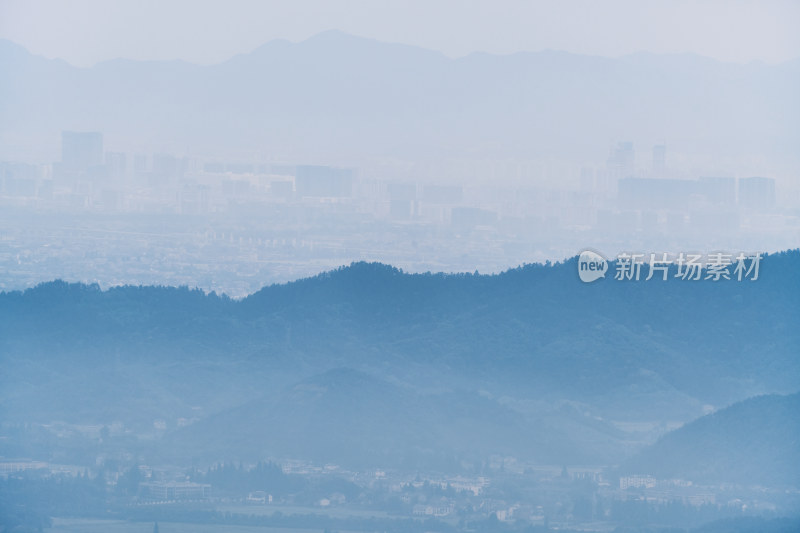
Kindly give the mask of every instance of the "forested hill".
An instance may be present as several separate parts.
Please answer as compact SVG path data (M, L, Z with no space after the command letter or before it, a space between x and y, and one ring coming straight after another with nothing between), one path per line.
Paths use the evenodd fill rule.
M800 470L796 467L800 462L800 393L786 396L768 395L752 398L701 418L667 435L629 461L622 470L627 473L648 472L660 478L680 478L709 483L740 483L745 485L780 486L797 486L800 482Z
M764 257L757 281L615 281L611 275L588 285L578 280L576 259L552 265L527 265L496 275L458 274L408 274L386 265L359 263L288 284L270 286L240 301L181 287L119 287L108 289L55 281L21 292L0 293L0 417L11 420L123 421L152 427L152 419L201 419L258 401L280 402L292 385L346 367L378 382L392 384L404 395L475 393L522 416L540 415L542 405L582 413L579 424L600 424L599 420L688 421L700 415L706 403L718 408L757 394L795 392L800 386L800 306L796 305L800 294L800 251L794 250ZM600 431L604 438L617 438L609 425Z

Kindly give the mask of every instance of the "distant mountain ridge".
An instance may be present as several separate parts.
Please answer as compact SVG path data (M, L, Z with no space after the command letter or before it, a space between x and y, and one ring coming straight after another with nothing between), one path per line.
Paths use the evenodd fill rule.
M567 456L577 460L597 459L598 454L589 452L578 443L570 444L560 430L539 420L533 425L519 413L475 393L453 392L421 395L411 388L395 385L374 376L346 368L337 368L298 383L276 398L267 396L177 431L168 438L167 449L181 450L174 458L189 454L200 461L231 460L251 460L267 453L279 457L308 457L320 462L384 465L411 469L447 465L448 469L458 470L459 460L477 461L495 454L536 457L542 463L557 462Z
M9 423L65 421L78 424L119 422L149 432L157 419L173 440L207 437L235 458L254 458L253 442L266 442L261 452L284 452L290 444L279 435L317 426L342 443L322 449L310 441L307 452L330 461L339 453L355 459L369 456L337 428L357 428L362 443L391 441L418 450L411 463L444 454L452 461L479 456L491 449L549 461L618 462L635 449L614 421L644 421L658 425L697 418L707 405L722 406L762 393L791 393L800 385L799 279L800 251L794 250L764 257L758 282L579 282L576 259L552 265L528 265L496 275L452 274L407 274L388 265L359 263L291 283L267 287L240 301L179 287L120 287L102 291L96 286L50 282L25 291L0 294L0 419ZM410 445L409 435L435 435L440 437ZM475 432L468 445L452 436L465 434ZM390 427L370 421L406 420Z
M146 138L155 146L185 146L200 150L263 150L289 158L307 156L344 160L366 156L427 157L433 154L466 157L575 157L604 159L610 139L669 139L673 149L724 157L765 155L795 166L800 112L793 96L800 91L800 63L736 65L694 56L640 54L614 59L549 51L498 56L478 53L452 60L437 52L351 36L338 32L327 32L298 43L274 41L215 65L199 66L179 61L109 61L84 69L30 55L24 49L5 40L0 47L0 138L47 140L50 145L62 129L101 130L118 143L140 144Z

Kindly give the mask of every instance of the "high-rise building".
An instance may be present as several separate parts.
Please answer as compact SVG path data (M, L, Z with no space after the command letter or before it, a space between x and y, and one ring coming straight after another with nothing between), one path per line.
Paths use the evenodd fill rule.
M730 177L700 177L698 183L697 193L704 197L707 202L714 205L725 206L734 206L736 199L736 182L734 178Z
M416 211L417 187L415 183L411 182L391 182L387 184L387 191L390 202L390 215L392 218L406 220L412 217Z
M584 167L581 168L580 181L580 185L579 190L583 192L592 193L595 189L595 173L594 168Z
M162 183L181 176L179 160L174 155L162 153L157 153L152 156L152 172L154 180L158 183Z
M609 170L615 178L626 178L634 175L635 165L635 154L632 142L620 142L612 152L607 162Z
M659 178L665 177L666 167L666 146L663 144L653 146L653 155L652 168L653 176Z
M463 188L459 185L425 185L423 188L422 199L427 203L451 204L460 202L463 198Z
M618 200L620 208L633 209L660 209L683 210L688 209L690 196L696 191L697 182L688 180L628 177L618 180Z
M63 171L82 173L86 172L92 167L103 165L103 140L102 133L98 132L88 132L62 131L62 156L61 160Z
M323 166L303 165L296 168L295 187L297 195L301 197L350 197L352 193L353 170L349 169L338 168Z
M147 156L144 154L135 154L133 160L133 170L134 174L138 176L145 175L148 171L147 160Z
M105 159L108 175L114 179L122 179L126 176L127 170L127 158L125 153L121 152L106 152Z
M748 178L740 178L738 183L739 187L738 195L739 201L739 205L742 207L759 210L766 210L775 207L775 180L771 178L761 177L750 177Z

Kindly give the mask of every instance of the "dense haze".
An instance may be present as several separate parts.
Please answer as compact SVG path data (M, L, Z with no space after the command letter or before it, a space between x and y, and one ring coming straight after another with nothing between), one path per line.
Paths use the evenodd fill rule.
M0 0L0 533L407 531L787 532L800 530L800 281L800 43L795 30L798 7L790 2L438 2L230 2L113 3Z
M478 54L452 60L437 52L328 32L299 43L274 41L215 65L117 60L82 69L39 57L8 41L0 43L3 175L3 233L8 246L2 258L9 275L0 284L10 290L57 277L107 286L144 283L186 284L241 297L271 282L292 280L357 260L386 261L410 271L499 271L528 262L563 259L590 245L611 255L621 251L776 251L796 247L800 241L798 171L800 62L731 64L692 55L636 54L613 59L549 51L501 56ZM335 188L318 186L327 179L338 182Z

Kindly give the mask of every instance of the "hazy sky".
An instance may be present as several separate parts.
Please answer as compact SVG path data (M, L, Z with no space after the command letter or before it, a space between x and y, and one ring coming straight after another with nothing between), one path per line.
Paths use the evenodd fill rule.
M211 1L203 0L0 0L0 37L10 39L45 57L60 57L76 65L87 66L103 60L121 57L136 59L182 59L198 63L215 63L279 37L297 42L325 30L333 29L386 41L414 44L456 57L475 51L506 53L524 50L555 49L613 57L643 50L660 53L691 52L728 61L742 62L761 60L772 63L800 57L800 1L731 0L675 1L620 0L602 2L593 0L524 1L514 0L477 1L445 0L367 1L288 0L283 2L246 0Z

